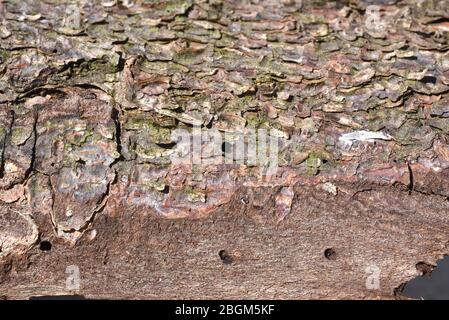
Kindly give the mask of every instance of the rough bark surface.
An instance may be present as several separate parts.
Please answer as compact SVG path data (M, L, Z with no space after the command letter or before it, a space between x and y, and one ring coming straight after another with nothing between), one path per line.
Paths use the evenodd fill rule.
M405 1L334 1L300 0L226 1L216 0L124 1L0 1L0 296L11 299L45 295L81 294L89 298L288 298L397 298L402 284L421 273L423 264L429 269L448 251L449 198L449 1L427 0ZM217 164L235 144L235 138L251 129L267 129L280 139L279 168L274 174L265 175L259 166L245 163ZM176 164L171 160L179 142L172 135L176 128L194 132L194 128L227 132L226 148L219 154L202 151L203 165ZM80 290L66 289L67 266L78 266L81 277ZM375 290L366 284L374 268L379 271L380 287Z

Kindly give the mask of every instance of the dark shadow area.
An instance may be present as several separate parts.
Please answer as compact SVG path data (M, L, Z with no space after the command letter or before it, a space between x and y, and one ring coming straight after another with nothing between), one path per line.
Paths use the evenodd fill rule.
M423 272L423 275L416 278L406 283L402 293L404 296L416 299L433 300L445 300L449 299L449 256L447 256L437 262L437 266L431 271L427 268L423 267L424 263L417 263L417 269Z

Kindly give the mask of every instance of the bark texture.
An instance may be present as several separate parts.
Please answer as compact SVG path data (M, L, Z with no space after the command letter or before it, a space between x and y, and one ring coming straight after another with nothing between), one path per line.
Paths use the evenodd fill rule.
M90 298L333 298L397 298L403 283L429 269L448 251L449 193L449 1L428 0L340 1L297 0L225 1L218 0L128 1L26 1L0 1L0 294L9 299L45 295L80 294ZM279 168L275 174L265 175L259 166L237 161L231 164L219 164L240 134L252 129L267 129L280 139ZM174 163L171 157L180 143L172 135L176 128L194 132L193 127L227 133L226 148L219 154L208 152L202 144L202 166ZM81 288L71 291L66 285L68 265L80 268ZM367 285L375 272L379 274L379 289Z

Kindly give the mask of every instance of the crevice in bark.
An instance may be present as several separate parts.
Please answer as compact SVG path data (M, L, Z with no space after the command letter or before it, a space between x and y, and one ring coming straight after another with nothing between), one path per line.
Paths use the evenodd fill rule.
M33 140L33 144L31 152L31 156L30 165L26 172L25 173L24 180L24 184L28 180L33 173L35 168L36 152L36 148L38 137L37 127L39 119L39 108L34 106L33 111L33 115L34 119L33 124L33 131L32 136Z
M115 105L112 109L111 119L112 118L113 119L115 126L115 135L114 133L115 140L117 147L117 151L119 155L119 157L115 159L111 165L109 166L112 168L118 163L125 160L125 158L122 153L122 129L120 121L120 108L116 106Z
M94 84L88 83L78 83L73 85L73 87L76 87L86 89L94 89L99 90L108 94L105 90L98 86Z
M4 178L5 170L5 154L9 138L10 138L11 131L13 127L15 119L15 112L12 110L9 111L10 119L10 124L6 131L4 139L2 143L3 144L1 156L0 154L0 179Z
M64 87L61 85L45 85L43 86L38 86L27 91L18 96L14 101L15 103L23 101L28 98L31 98L36 96L55 95L62 95L66 94L61 90L58 90Z
M409 161L407 161L407 166L409 174L409 186L408 184L409 195L411 194L414 188L414 178L412 169L410 165Z

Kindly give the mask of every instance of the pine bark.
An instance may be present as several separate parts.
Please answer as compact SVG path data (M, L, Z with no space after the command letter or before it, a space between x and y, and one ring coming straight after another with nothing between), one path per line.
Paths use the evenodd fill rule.
M0 295L7 299L25 299L38 296L77 294L90 298L127 299L399 299L404 283L434 266L448 251L449 199L449 2L433 0L399 1L201 0L139 1L25 1L0 1ZM277 172L269 175L248 163L194 165L174 163L171 157L178 143L171 134L178 128L192 133L197 128L238 135L251 130L268 130L280 140ZM66 284L72 266L78 268L81 282L76 290ZM224 159L227 149L217 156L203 155L203 159Z

